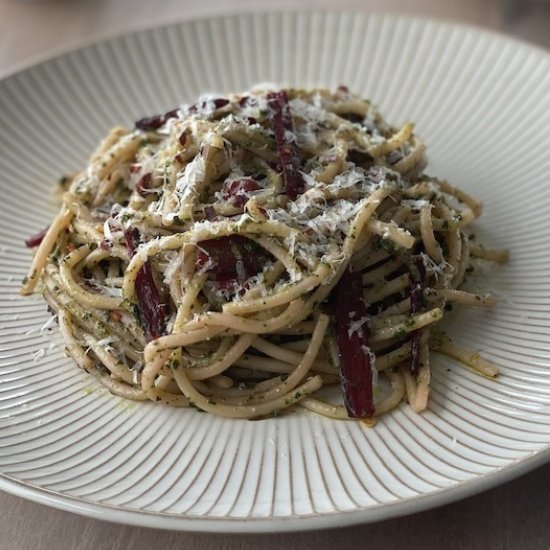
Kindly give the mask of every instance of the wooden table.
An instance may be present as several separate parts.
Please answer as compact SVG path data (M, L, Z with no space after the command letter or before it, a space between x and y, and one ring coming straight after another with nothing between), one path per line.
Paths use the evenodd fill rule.
M438 509L380 523L345 529L281 535L198 535L123 526L86 518L48 508L7 494L0 493L0 550L51 549L59 550L150 549L222 550L232 548L269 550L282 547L294 549L314 548L318 550L364 548L371 550L400 548L429 550L434 549L533 550L550 548L550 501L545 490L550 484L550 466L541 468L501 487ZM296 6L295 0L264 1L260 0L230 0L224 3L214 0L154 0L52 0L32 1L0 0L0 74L6 74L33 61L73 47L128 30L207 13ZM498 0L308 0L301 6L365 10L407 11L416 14L458 19L497 28L501 18Z

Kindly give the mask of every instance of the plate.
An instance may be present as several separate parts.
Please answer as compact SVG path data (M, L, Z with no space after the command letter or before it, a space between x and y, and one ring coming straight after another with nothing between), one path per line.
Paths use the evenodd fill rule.
M550 168L550 58L546 52L499 35L467 27L395 16L334 13L272 13L228 16L196 20L122 36L63 55L5 78L0 84L0 183L1 187L0 244L0 488L55 507L108 520L171 529L242 532L310 529L373 521L436 506L501 483L550 458L550 221L548 214L548 175ZM414 119L419 134L429 146L430 172L445 177L484 201L486 209L476 231L487 245L511 248L512 260L508 266L490 271L478 281L502 299L495 311L458 312L448 327L458 341L482 352L503 371L498 381L486 380L437 355L430 410L417 416L404 406L369 430L359 423L334 421L303 412L261 421L238 421L150 404L138 404L111 396L63 356L63 345L40 297L20 298L16 291L31 259L21 240L47 225L53 211L52 187L60 175L82 167L95 144L114 124L128 124L145 115L165 111L206 91L242 91L260 82L333 88L342 83L375 102L394 125Z

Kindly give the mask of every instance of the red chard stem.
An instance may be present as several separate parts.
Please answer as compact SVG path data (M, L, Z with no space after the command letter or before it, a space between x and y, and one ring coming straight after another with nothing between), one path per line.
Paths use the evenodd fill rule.
M162 302L159 291L156 284L150 263L146 262L137 274L135 285L138 307L140 321L149 339L155 339L159 337L164 333L168 314L167 306ZM132 229L125 232L126 243L131 256L133 256L139 244L140 236L138 229Z
M298 171L299 165L299 157L294 144L288 137L294 135L294 127L290 108L286 92L282 91L279 92L272 92L267 95L267 99L270 112L270 119L274 131L277 149L279 168L282 172L285 191L292 200L295 200L299 194L303 193L305 184L302 174Z
M340 365L340 382L348 415L352 418L368 418L373 416L375 411L373 395L372 368L368 344L368 323L367 308L363 296L363 288L361 272L353 272L349 266L342 276L336 288L336 332Z
M49 228L49 226L39 232L25 240L25 245L29 248L33 248L40 245L46 234Z

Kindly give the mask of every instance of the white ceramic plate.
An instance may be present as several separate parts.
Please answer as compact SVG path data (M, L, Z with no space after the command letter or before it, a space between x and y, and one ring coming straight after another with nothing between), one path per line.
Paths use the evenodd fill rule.
M128 35L64 55L6 78L0 84L0 184L1 188L0 247L0 488L52 506L105 519L164 528L209 531L249 531L307 529L373 521L438 505L489 487L520 474L550 458L550 218L549 214L550 132L550 57L544 52L504 37L466 27L391 16L310 13L245 15L206 19ZM23 299L16 292L31 257L21 240L46 225L53 212L51 189L59 175L82 167L93 147L111 126L167 109L207 91L239 91L263 81L304 86L344 84L375 101L393 124L416 120L418 131L428 144L432 171L481 197L487 207L477 232L488 245L511 248L512 263L487 274L482 281L503 299L494 312L460 312L449 327L457 339L482 352L503 370L499 380L489 382L437 356L430 409L419 417L403 406L370 430L354 422L336 422L303 412L255 422L220 419L208 414L128 402L110 395L63 356L57 328L39 331L49 317L39 296Z

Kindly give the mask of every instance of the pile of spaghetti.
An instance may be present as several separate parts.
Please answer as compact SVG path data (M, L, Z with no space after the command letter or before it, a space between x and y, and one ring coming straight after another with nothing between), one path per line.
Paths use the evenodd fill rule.
M136 400L151 400L176 406L190 406L231 418L259 418L297 405L328 417L373 419L406 400L416 412L427 407L430 381L430 350L439 350L491 378L498 370L474 352L457 346L437 327L450 303L484 307L493 305L494 298L459 290L473 257L503 263L507 252L484 249L474 243L464 228L481 214L481 205L463 191L423 173L425 147L414 134L412 123L397 130L386 123L372 105L341 87L334 94L324 90L257 91L228 97L202 96L197 103L139 121L133 130L114 128L90 160L89 166L66 186L60 212L46 231L26 241L37 250L21 293L31 294L40 280L46 302L55 310L67 350L81 368L95 375L112 393ZM321 388L332 385L341 388L343 405L322 397Z

